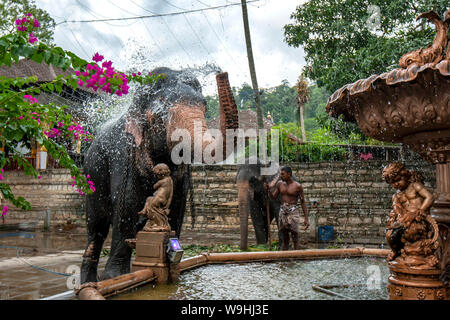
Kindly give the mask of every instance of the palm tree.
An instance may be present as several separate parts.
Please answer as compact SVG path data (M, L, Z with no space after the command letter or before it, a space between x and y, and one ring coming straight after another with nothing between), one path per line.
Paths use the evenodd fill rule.
M302 73L296 85L297 93L297 101L299 108L300 124L302 131L302 138L303 142L306 142L306 135L304 123L304 105L308 102L310 98L310 94L308 86L308 83L304 78Z

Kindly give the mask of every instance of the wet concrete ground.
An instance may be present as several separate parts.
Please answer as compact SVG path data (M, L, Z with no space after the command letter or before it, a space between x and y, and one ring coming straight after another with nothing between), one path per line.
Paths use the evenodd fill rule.
M65 231L57 228L48 232L38 231L0 230L0 300L10 299L15 300L32 300L45 298L72 290L75 278L71 274L78 271L81 264L82 258L87 241L86 229L81 228ZM240 241L239 233L220 233L183 231L180 238L180 244L184 246L192 244L210 246L221 244L239 245ZM107 257L102 255L99 265L99 275L106 264ZM303 243L302 248L311 248L324 247L311 243L307 244ZM253 234L249 234L248 245L254 245L256 242ZM103 247L109 249L111 241L109 234ZM276 238L275 233L271 239Z
M66 232L56 229L48 232L38 231L0 230L0 300L10 299L15 300L31 300L40 299L72 290L75 278L71 274L79 269L87 240L86 229L76 229ZM181 245L195 244L207 246L217 244L239 244L239 234L231 234L192 232L184 232L180 238ZM99 274L104 268L107 258L103 256L100 260L99 267ZM109 248L111 241L110 234L105 243L104 248ZM249 238L249 245L255 244L254 239Z

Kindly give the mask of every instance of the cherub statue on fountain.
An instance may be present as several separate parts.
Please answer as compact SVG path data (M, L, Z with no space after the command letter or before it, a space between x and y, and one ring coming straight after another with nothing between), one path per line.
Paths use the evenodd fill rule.
M173 194L173 181L170 175L170 169L166 164L162 163L155 166L153 170L159 180L154 186L155 191L154 195L147 198L143 210L138 213L140 215L147 215L148 220L142 231L148 231L152 232L159 231L164 231L169 232L171 229L168 220L168 215L170 212L169 207L171 203Z
M423 185L423 176L417 172L407 170L402 163L395 162L386 166L383 171L382 176L384 180L398 190L393 196L393 206L388 218L386 235L387 241L393 251L388 258L389 262L409 267L413 267L422 269L433 268L437 265L438 260L434 254L438 246L438 237L439 233L436 221L429 215L429 210L434 201L434 195Z

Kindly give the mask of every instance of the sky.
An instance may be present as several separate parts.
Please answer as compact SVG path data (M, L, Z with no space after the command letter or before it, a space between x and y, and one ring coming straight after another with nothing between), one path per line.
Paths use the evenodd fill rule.
M244 83L251 84L245 40L240 0L65 0L36 0L37 6L47 11L53 18L57 25L54 32L54 40L57 45L78 55L88 61L98 51L119 70L151 70L157 67L163 66L178 70L188 68L195 70L228 72L231 86L239 87ZM283 80L288 80L291 85L295 84L305 63L303 49L290 47L284 41L283 26L292 22L289 17L303 0L262 0L254 2L247 0L250 30L258 84L261 89L280 85ZM215 72L197 73L205 95L216 95ZM222 8L181 14L147 18L98 22L73 22L80 21L168 14L228 5L233 3L239 4Z

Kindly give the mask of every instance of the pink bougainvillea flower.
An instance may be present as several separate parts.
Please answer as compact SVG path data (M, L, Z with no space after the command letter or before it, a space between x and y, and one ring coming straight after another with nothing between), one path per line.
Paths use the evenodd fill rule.
M43 177L39 175L37 178L40 179Z
M107 69L112 67L112 62L110 61L105 61L102 63L102 67L104 68L108 68Z
M38 103L38 102L37 98L35 98L30 95L24 95L24 98L29 100L30 104L37 103Z
M101 54L100 56L98 52L96 53L95 54L92 59L94 60L92 61L98 62L102 61L104 58Z
M4 206L3 207L2 212L2 216L6 215L9 209L10 208L6 205Z
M3 180L4 178L0 173L0 180Z
M31 17L33 15L30 13L26 13L26 16Z
M33 24L35 28L39 28L40 26L40 24L38 20L36 19L34 19L33 22Z
M85 83L81 80L79 80L78 82L77 80L77 83L81 88L84 84Z
M29 39L28 41L29 43L33 43L39 40L32 34L34 33L30 33L29 35Z

